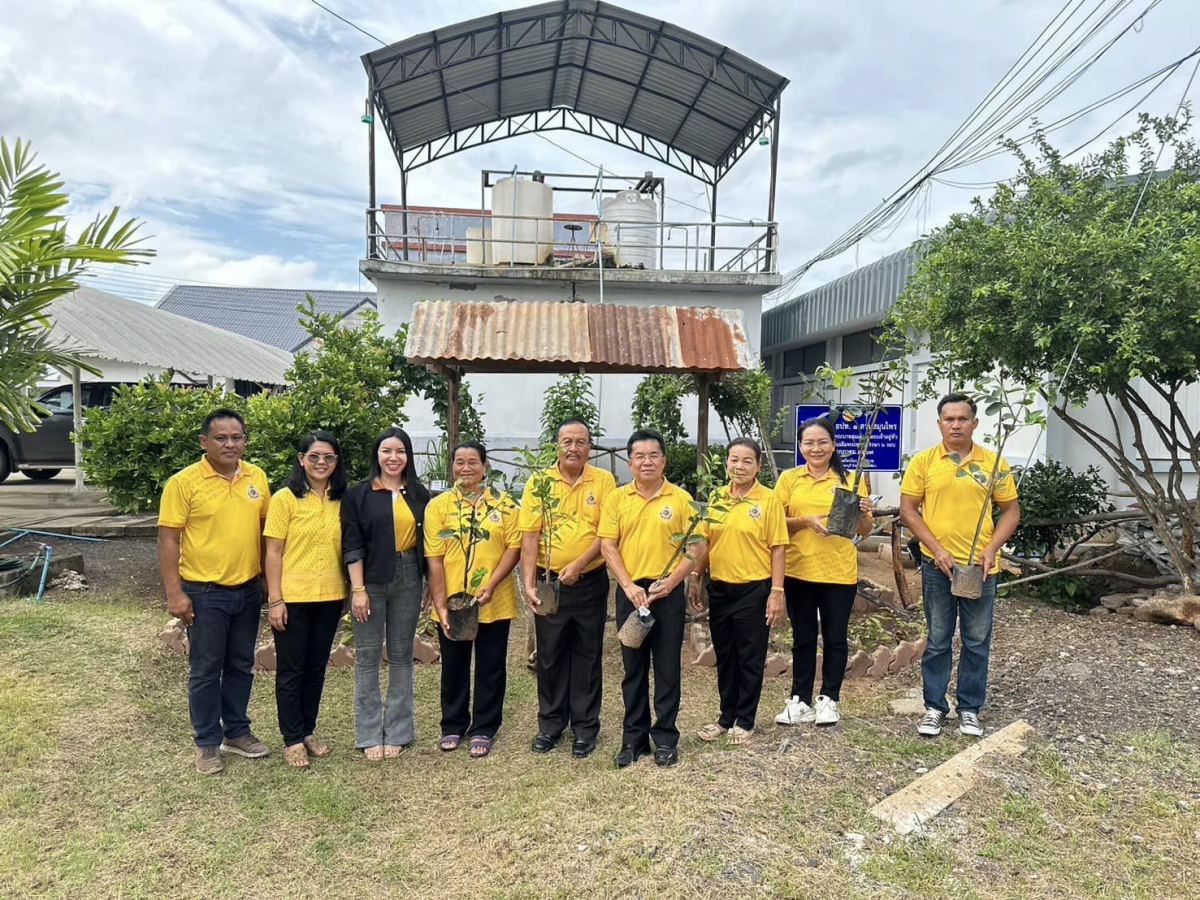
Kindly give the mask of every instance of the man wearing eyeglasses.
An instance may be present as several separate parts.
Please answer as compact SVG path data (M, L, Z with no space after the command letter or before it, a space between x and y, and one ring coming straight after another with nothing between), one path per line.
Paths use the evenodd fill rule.
M591 449L591 431L580 419L567 419L557 428L558 461L535 477L549 478L553 497L558 503L548 535L542 534L546 520L531 477L526 484L518 527L523 533L521 564L526 597L534 613L537 639L538 731L532 742L533 752L548 753L556 746L569 723L573 733L572 756L584 759L594 751L600 727L603 642L609 585L598 535L601 508L616 484L612 474L587 463ZM548 573L559 582L558 611L541 615L535 582Z
M262 599L262 531L271 493L263 470L243 460L246 438L243 416L232 409L218 409L205 418L199 438L204 457L169 478L164 488L159 513L158 557L167 597L167 611L187 625L190 648L189 707L197 751L196 768L202 774L219 774L223 769L221 751L256 759L267 755L270 749L251 732L247 707L251 690L255 642L260 622Z
M676 544L671 537L686 529L692 510L690 493L665 479L665 441L656 431L640 430L633 433L626 445L634 481L612 491L603 508L599 533L602 554L619 586L616 599L618 629L635 609L653 608L654 625L638 648L622 647L624 674L622 689L625 711L622 746L614 761L618 768L627 767L648 752L653 738L655 763L663 767L677 764L679 732L676 723L680 700L681 661L685 616L685 580L695 563L683 555L674 569L662 577L675 552ZM654 670L654 720L652 725L649 698L649 679L651 664Z

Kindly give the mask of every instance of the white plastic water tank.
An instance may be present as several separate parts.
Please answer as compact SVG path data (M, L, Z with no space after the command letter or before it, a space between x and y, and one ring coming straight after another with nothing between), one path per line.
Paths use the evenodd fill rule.
M466 239L467 265L476 266L491 265L493 262L492 257L491 228L477 226L466 228Z
M549 259L553 251L553 189L544 183L510 177L499 180L494 187L492 197L492 244L491 263L497 265L523 264L538 265Z
M657 212L654 201L633 190L619 192L604 200L602 207L602 218L605 223L608 242L616 244L615 260L618 267L643 267L647 269L657 268Z

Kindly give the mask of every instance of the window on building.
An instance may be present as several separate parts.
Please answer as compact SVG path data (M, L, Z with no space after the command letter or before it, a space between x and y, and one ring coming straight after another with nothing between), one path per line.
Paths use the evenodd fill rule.
M814 374L819 366L827 360L825 341L821 341L787 351L783 355L783 371L781 377L788 378Z
M845 367L853 367L866 365L883 361L888 358L898 355L895 351L887 352L884 345L879 342L883 332L881 326L842 336L842 354L841 365Z

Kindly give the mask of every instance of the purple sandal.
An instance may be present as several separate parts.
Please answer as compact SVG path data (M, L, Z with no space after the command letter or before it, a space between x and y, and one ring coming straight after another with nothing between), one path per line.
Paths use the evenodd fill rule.
M461 743L461 735L444 735L439 744L439 749L444 752L450 752L458 749Z
M470 754L472 759L480 759L487 756L491 752L493 745L493 739L486 736L478 735L471 738L470 743Z

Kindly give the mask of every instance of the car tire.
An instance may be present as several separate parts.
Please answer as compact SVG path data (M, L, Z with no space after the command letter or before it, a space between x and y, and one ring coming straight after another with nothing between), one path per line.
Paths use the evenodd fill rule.
M61 473L62 469L26 469L21 472L28 478L38 481L43 481L52 479Z
M11 469L10 458L7 449L4 444L0 441L0 483L3 483L11 473Z

